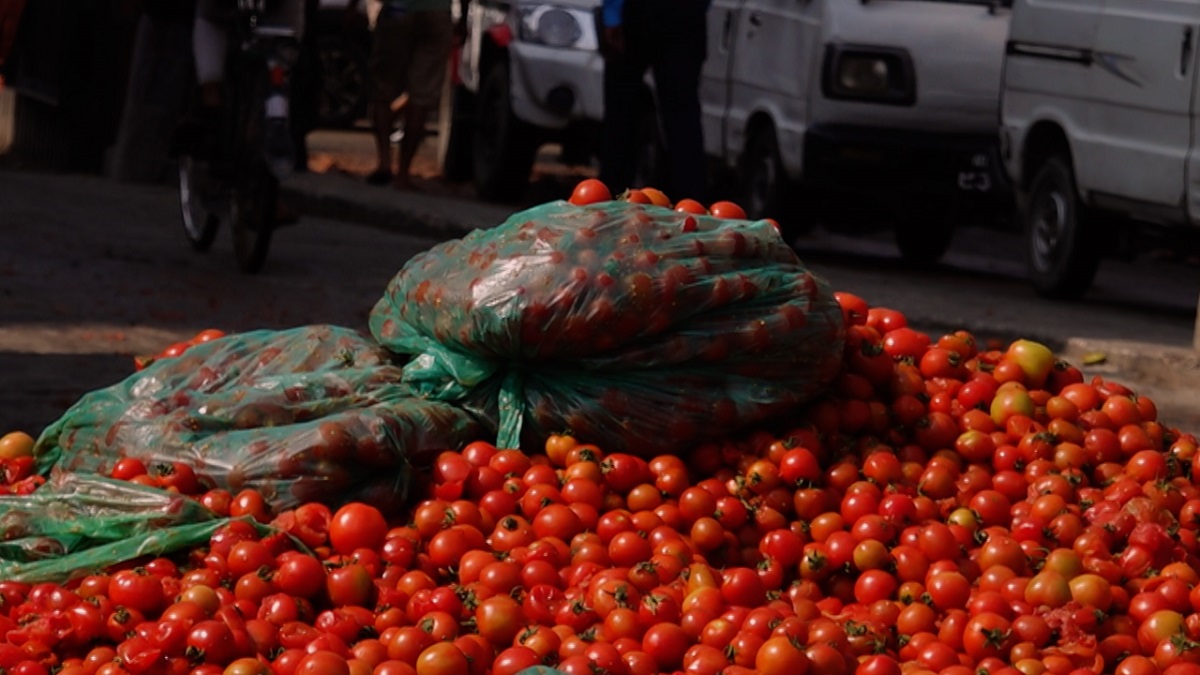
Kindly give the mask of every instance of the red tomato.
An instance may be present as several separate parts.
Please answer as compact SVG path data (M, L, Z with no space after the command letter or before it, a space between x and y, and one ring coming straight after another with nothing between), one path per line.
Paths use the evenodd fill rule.
M336 553L348 554L359 548L378 550L383 544L389 528L385 518L376 507L357 502L352 502L341 507L335 512L329 524L329 539Z
M743 208L731 201L722 200L712 203L709 208L709 211L712 216L725 219L746 219L747 215Z
M588 178L578 183L573 190L571 195L568 200L572 205L581 206L612 200L612 195L610 190L600 179Z

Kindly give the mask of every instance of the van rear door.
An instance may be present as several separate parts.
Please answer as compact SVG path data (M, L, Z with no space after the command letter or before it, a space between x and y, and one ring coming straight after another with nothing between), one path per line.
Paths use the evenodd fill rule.
M1091 186L1096 204L1112 197L1131 203L1143 218L1161 210L1165 219L1180 219L1185 209L1185 176L1193 135L1192 116L1197 44L1200 39L1200 0L1106 0L1097 30L1091 65L1096 72L1092 117L1094 143L1086 145L1091 155L1078 157L1079 184Z

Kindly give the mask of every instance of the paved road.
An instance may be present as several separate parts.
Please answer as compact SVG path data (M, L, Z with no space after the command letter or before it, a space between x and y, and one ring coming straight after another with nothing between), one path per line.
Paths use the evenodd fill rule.
M410 256L437 241L500 222L514 209L430 194L409 194L365 186L358 178L327 174L306 174L287 184L287 193L307 214L298 226L278 232L263 274L247 278L236 271L230 246L224 235L207 255L190 252L179 230L175 192L167 187L117 184L99 177L50 175L7 170L0 173L0 229L6 236L0 254L0 365L9 385L0 389L0 429L40 430L84 392L113 383L130 372L132 358L212 325L233 331L326 323L364 328L366 315L390 278ZM1130 268L1107 268L1096 291L1081 303L1051 303L1034 298L1007 258L983 255L999 244L982 243L982 251L957 243L946 266L915 271L904 266L885 238L846 240L823 234L797 241L802 257L838 289L858 293L874 304L902 309L918 327L933 331L965 327L986 338L1032 337L1048 342L1071 357L1102 350L1108 361L1088 371L1106 373L1156 398L1168 421L1187 429L1200 429L1200 400L1191 385L1200 365L1190 345L1197 293L1194 270L1178 263ZM1165 302L1144 278L1152 273L1191 287Z

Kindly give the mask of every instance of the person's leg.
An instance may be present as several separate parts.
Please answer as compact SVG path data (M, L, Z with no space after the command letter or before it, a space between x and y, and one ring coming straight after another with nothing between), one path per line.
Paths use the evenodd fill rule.
M404 135L400 142L399 165L395 180L396 187L406 188L411 185L411 166L425 137L429 111L437 109L447 71L447 65L453 40L453 24L449 11L421 11L413 13L414 35L418 36L407 74L408 102L404 110Z
M372 126L377 158L376 169L377 174L390 173L392 168L392 154L390 136L393 130L395 118L391 106L391 101L376 98L372 104Z
M377 157L377 168L370 180L376 184L385 184L391 179L393 156L390 137L394 129L395 117L392 104L402 91L402 68L407 60L405 51L412 47L408 43L411 33L402 18L379 16L372 34L372 53L370 59L371 103L374 139Z
M623 52L605 55L603 78L604 114L601 127L600 170L599 177L616 196L632 186L636 173L637 150L636 143L636 125L641 108L644 77L648 66L647 35L644 24L647 19L642 2L626 2L623 13Z
M603 79L604 95L604 113L601 130L600 167L599 178L616 195L629 188L635 178L637 150L635 144L637 113L645 68L638 60L620 56L611 56L605 60Z
M692 28L683 34L673 30L654 41L662 47L655 51L651 66L654 78L669 167L668 184L669 195L674 199L691 198L702 202L706 200L707 169L702 126L702 114L699 97L700 78L705 57L706 35L703 13L686 17L678 17L680 24L690 24Z
M405 132L400 142L399 153L399 166L393 181L397 187L404 188L411 186L411 166L418 150L425 137L425 131L429 108L423 105L418 105L410 102L405 107L403 112L404 128Z
M223 102L222 84L224 77L224 64L227 47L227 33L226 29L207 17L198 9L194 24L192 37L194 62L200 95L200 103L204 108L215 109L220 107Z

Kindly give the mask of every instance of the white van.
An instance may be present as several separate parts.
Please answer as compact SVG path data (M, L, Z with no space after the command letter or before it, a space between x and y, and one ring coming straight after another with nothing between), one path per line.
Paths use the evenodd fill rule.
M997 148L999 86L1012 0L712 0L708 28L708 55L700 88L707 153L737 175L737 196L752 216L777 216L795 232L828 213L827 224L876 226L881 218L893 221L900 250L909 260L932 261L944 254L964 207L985 204L993 212L1010 208Z
M1001 144L1005 167L1014 184L1027 243L1029 278L1041 295L1075 299L1088 291L1103 256L1136 253L1143 234L1164 234L1190 246L1200 219L1200 155L1197 148L1199 90L1196 85L1197 47L1200 37L1200 3L1196 0L1016 0L1003 77Z

